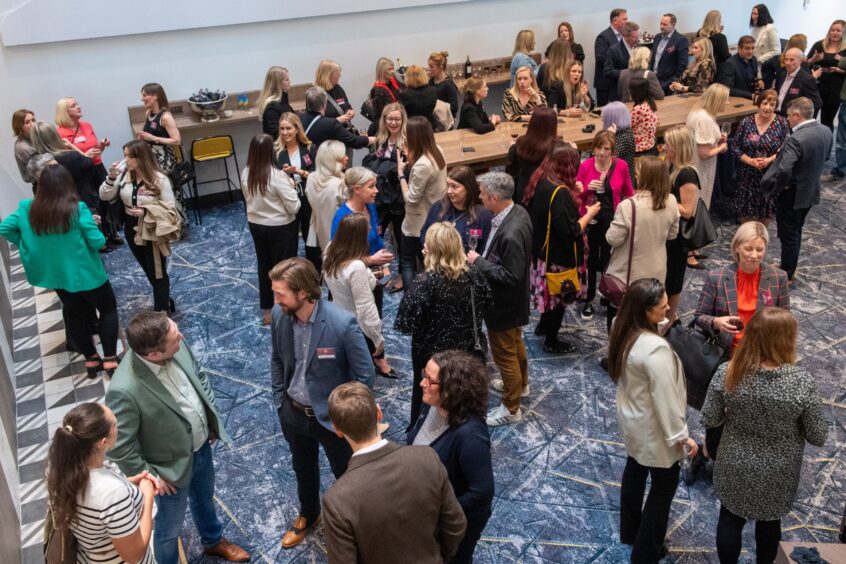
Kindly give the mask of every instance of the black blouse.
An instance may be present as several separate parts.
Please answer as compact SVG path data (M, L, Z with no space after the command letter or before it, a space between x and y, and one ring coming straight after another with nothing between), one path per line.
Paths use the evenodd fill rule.
M397 312L394 327L399 332L412 335L412 351L427 358L435 353L453 349L473 352L475 343L474 334L474 323L471 304L471 288L476 310L475 325L483 349L487 350L487 342L482 329L484 314L493 304L490 286L478 267L471 265L468 271L453 281L437 271L427 271L417 276L403 297Z
M436 125L433 114L438 98L438 92L436 88L427 84L423 86L415 88L408 88L399 94L399 98L404 107L409 118L419 116L427 118L432 124L434 129Z
M434 86L437 91L437 99L441 100L449 104L451 112L454 117L457 115L459 108L459 92L455 83L452 79L447 77L440 84L435 84L434 79L429 79L429 85Z
M484 134L495 130L495 127L486 113L481 103L476 104L469 102L465 102L462 106L459 120L458 129L465 129L469 128L478 134Z

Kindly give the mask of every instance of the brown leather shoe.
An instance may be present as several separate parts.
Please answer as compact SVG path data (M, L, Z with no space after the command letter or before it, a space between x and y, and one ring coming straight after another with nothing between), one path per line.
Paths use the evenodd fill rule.
M282 548L288 549L293 547L303 541L310 531L310 530L320 519L320 515L310 523L303 515L298 515L297 517L289 529L282 538L281 544Z
M250 554L242 548L230 542L223 537L216 546L210 548L204 549L204 554L217 556L227 561L234 562L246 562L250 560Z

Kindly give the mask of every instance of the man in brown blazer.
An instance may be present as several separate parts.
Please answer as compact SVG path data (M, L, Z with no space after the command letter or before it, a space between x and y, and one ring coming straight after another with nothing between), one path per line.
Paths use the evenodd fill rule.
M377 428L381 414L368 387L358 382L349 382L335 388L329 398L329 417L338 435L350 443L353 453L347 470L323 496L324 529L330 564L402 562L406 564L444 563L455 553L466 530L466 519L453 491L446 471L434 450L425 446L401 446L381 438Z

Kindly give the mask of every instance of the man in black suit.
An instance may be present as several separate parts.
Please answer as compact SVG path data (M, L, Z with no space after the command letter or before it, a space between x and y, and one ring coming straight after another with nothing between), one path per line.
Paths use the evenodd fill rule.
M784 68L778 74L775 88L779 96L779 100L776 110L781 115L786 116L791 101L800 97L808 98L813 104L816 114L821 109L822 102L816 79L806 70L801 66L804 59L802 51L797 48L790 48L784 54Z
M311 87L306 92L306 109L300 116L307 137L317 147L326 140L338 140L345 144L348 149L357 149L366 147L375 142L375 137L371 137L355 134L337 119L325 117L325 113L328 100L328 95L325 90L319 87Z
M820 178L824 165L832 149L832 135L828 128L813 119L815 111L812 101L804 96L792 100L787 108L787 119L792 131L779 152L775 161L766 172L760 184L762 193L776 200L777 235L781 242L781 267L787 274L792 281L797 265L804 222L811 207L820 201Z
M468 254L468 261L479 268L490 284L495 305L486 312L485 320L488 328L491 353L501 373L501 381L492 383L493 387L502 391L502 404L487 414L487 422L490 427L519 422L522 417L520 409L521 397L528 395L528 375L527 354L522 334L522 327L528 323L530 290L529 282L532 242L532 225L528 212L522 207L513 203L514 182L510 175L502 172L489 172L478 177L481 203L494 214L491 224L492 228L485 247L481 254L471 250Z
M738 52L720 65L717 82L729 87L731 96L752 99L754 92L763 89L763 81L757 79L758 69L758 62L754 55L755 39L748 35L740 37L738 44Z
M679 79L688 65L688 56L689 44L686 37L675 30L677 19L671 12L663 15L660 21L660 35L653 39L650 69L655 72L662 88L666 94L672 94L668 86Z
M604 30L596 37L595 44L595 70L594 85L597 96L596 101L598 106L604 106L608 101L609 89L604 74L605 62L608 50L622 39L622 27L628 21L627 10L618 8L611 11L610 16L610 26Z
M351 382L336 387L329 397L329 417L337 435L347 441L353 453L347 470L324 495L323 504L327 555L330 564L366 564L408 562L448 562L455 553L465 533L466 518L457 500L446 470L435 450L428 446L401 446L381 438L378 428L381 413L369 389L361 383Z
M623 27L622 32L622 39L608 50L605 62L604 75L608 89L608 101L620 101L620 96L618 84L619 76L621 71L627 69L632 51L638 46L639 25L633 22L626 22Z

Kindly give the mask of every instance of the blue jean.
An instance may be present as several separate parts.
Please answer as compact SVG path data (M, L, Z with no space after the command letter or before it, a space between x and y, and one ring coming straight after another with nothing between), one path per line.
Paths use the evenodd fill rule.
M215 475L211 445L207 443L194 453L190 482L186 487L178 489L176 494L156 497L157 509L153 539L156 561L160 564L178 564L178 540L184 521L186 509L190 502L191 514L200 536L203 548L210 548L219 543L223 534L223 526L217 517L213 500Z
M846 101L841 100L838 117L838 123L836 131L835 144L835 166L831 171L832 175L842 178L846 175Z

